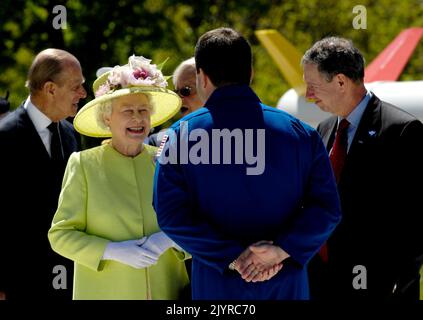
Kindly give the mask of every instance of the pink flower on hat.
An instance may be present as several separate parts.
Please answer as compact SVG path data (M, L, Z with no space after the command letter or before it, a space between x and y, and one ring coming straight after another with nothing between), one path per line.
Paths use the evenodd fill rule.
M143 78L141 79L146 79L148 76L148 72L142 69L138 69L134 71L133 74L136 79Z
M134 55L128 58L128 64L123 66L117 66L112 69L105 83L99 87L95 94L96 97L103 95L118 89L136 86L152 86L165 88L167 86L167 82L162 73L155 64L151 64L151 60L145 58L141 56L136 56Z
M98 97L103 95L109 92L110 91L110 87L108 83L106 82L105 84L101 85L95 93L95 97Z

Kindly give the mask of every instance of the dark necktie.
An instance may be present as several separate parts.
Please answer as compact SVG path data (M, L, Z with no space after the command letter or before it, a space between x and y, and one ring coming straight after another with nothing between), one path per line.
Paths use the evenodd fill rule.
M348 143L348 128L350 123L346 119L342 119L339 124L336 134L334 143L331 151L329 156L335 177L338 184L347 155ZM328 250L326 242L320 249L319 254L324 262L327 263L328 261Z
M59 129L59 123L55 122L52 122L48 127L48 128L52 134L51 137L51 159L55 161L59 161L63 160L63 155L60 136Z

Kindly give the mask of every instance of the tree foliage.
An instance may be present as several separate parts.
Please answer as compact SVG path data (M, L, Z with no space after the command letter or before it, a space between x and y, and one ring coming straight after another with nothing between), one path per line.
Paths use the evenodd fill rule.
M194 55L194 47L198 37L206 31L221 26L230 26L242 32L253 45L255 77L252 86L266 104L275 105L278 99L289 87L266 52L254 36L254 30L272 28L280 30L302 53L317 40L328 35L338 35L351 38L364 54L367 61L371 61L403 28L423 25L423 0L398 1L394 0L362 0L360 4L367 8L367 29L354 30L352 23L354 16L353 9L358 3L354 1L320 0L272 1L266 0L249 1L219 0L210 1L198 0L181 1L173 0L118 0L113 2L72 0L62 2L67 12L67 29L55 29L52 22L56 15L52 11L57 2L50 0L2 0L0 6L0 86L0 96L10 89L12 105L15 109L28 94L24 86L27 71L35 54L48 47L62 48L71 52L80 60L87 83L88 99L92 98L91 85L95 78L95 71L100 67L125 63L132 53L152 58L154 62L163 61L166 57L170 58L163 71L169 75L182 60ZM402 80L421 79L423 75L422 45L420 44L402 75Z

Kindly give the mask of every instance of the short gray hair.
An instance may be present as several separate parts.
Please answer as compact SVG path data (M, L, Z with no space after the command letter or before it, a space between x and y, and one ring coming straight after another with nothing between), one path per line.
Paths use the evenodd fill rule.
M357 83L362 82L364 77L364 59L361 53L353 44L351 40L339 37L327 37L315 43L304 55L301 62L302 65L309 63L317 65L318 70L325 78L328 82L332 80L334 76L341 73Z
M114 100L120 98L118 97L116 98L107 100L102 103L99 104L96 110L96 120L99 127L105 130L109 130L109 126L105 123L104 118L105 115L111 115L112 111L113 103ZM155 106L153 102L151 94L147 93L141 93L144 94L147 98L149 103L150 109L150 115L153 115L155 112Z
M192 57L180 63L175 70L172 78L174 86L176 86L176 83L179 78L182 74L187 73L187 74L191 73L194 80L195 82L196 74L195 58L193 57Z
M48 81L52 81L56 82L60 85L62 85L64 76L63 71L67 64L72 64L80 66L79 62L75 56L64 50L50 48L39 52L34 59L29 69L25 85L29 90L31 94L33 94L42 89L43 85Z

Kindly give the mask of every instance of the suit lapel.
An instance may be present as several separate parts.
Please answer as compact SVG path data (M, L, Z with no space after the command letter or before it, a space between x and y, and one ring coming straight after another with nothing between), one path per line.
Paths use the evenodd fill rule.
M357 171L361 171L367 169L364 167L373 166L371 153L376 152L377 146L376 142L381 128L380 113L380 101L377 97L373 95L366 108L361 119L348 153L344 167L339 181L338 186L342 188L343 183L352 178L354 179Z
M33 123L29 117L26 110L22 105L16 109L17 122L17 126L22 133L23 131L23 139L25 140L25 144L32 152L36 152L39 156L44 158L46 161L51 160L50 156ZM64 151L65 159L68 159L71 153L78 151L78 147L75 135L69 123L64 122L67 120L61 120L60 123L60 130L62 142L62 146Z
M333 144L335 134L337 126L337 117L333 117L329 119L327 125L326 123L324 127L322 127L321 134L322 140L329 154L329 152Z
M60 122L60 130L62 141L62 145L66 162L68 158L69 158L70 154L78 150L73 131L65 121L67 120L63 120L61 121Z
M361 157L362 152L367 153L368 148L372 149L372 144L375 143L381 129L381 116L380 109L381 101L373 94L363 114L349 150L345 164L338 185L342 182L351 167L351 164L358 163L354 161L354 157ZM335 134L337 126L337 116L332 117L318 129L328 152L329 153L334 141Z
M22 134L22 139L24 140L23 145L27 148L32 152L38 155L40 159L50 160L50 157L34 125L29 117L25 108L21 105L16 111L17 119L17 127Z
M370 144L374 143L376 137L378 136L381 129L380 109L380 105L381 101L373 94L372 98L369 102L364 112L352 142L347 159L354 156L357 152L358 154L362 148L362 147L366 147Z

